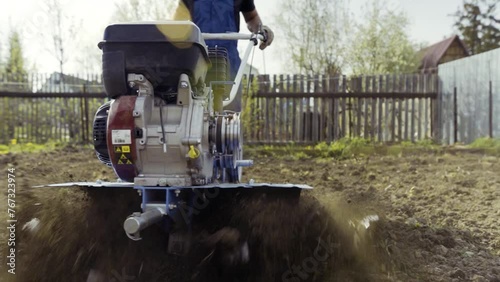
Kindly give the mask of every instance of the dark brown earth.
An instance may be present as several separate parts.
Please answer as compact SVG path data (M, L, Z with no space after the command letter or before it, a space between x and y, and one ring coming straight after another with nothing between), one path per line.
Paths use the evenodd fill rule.
M53 152L0 156L0 171L4 172L2 183L6 184L6 168L16 167L17 256L15 276L5 273L6 235L5 228L1 229L1 267L0 281L86 281L90 274L102 277L108 281L221 281L221 275L229 281L500 281L500 158L477 153L463 152L361 157L342 161L330 159L307 159L256 157L254 167L246 170L244 177L258 182L291 183L307 183L316 189L303 192L300 202L255 196L245 198L213 213L217 215L199 224L196 229L194 251L184 258L166 254L167 237L156 225L144 232L142 241L134 242L127 238L122 229L123 218L139 209L139 198L134 190L106 189L83 190L78 188L36 189L32 185L73 181L114 180L113 172L95 159L92 150L73 147L66 147ZM201 242L225 224L239 230L250 246L250 264L234 268L223 268L213 263L199 263L211 250ZM22 230L22 226L34 217L41 221L37 232ZM360 222L363 218L376 215L380 218L366 229ZM216 203L227 204L223 195ZM5 222L7 213L1 212L0 219ZM1 202L6 204L5 193L1 193ZM229 214L222 222L220 214Z

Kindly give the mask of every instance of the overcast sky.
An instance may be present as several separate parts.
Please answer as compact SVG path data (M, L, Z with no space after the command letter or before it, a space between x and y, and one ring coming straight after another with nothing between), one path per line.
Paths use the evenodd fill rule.
M57 61L45 52L38 39L39 29L47 19L45 14L40 11L42 7L41 0L0 0L1 11L6 11L0 19L0 40L2 47L1 53L4 57L6 53L6 40L11 26L22 27L23 37L23 46L28 62L36 65L38 72L51 72L57 70ZM408 15L410 22L409 34L412 41L432 43L439 41L453 34L453 19L450 15L456 11L463 0L388 0L391 6ZM105 26L110 23L110 18L115 2L120 0L71 0L67 10L76 18L81 18L82 28L79 32L74 34L75 38L79 38L86 42L95 42L94 47L101 38ZM260 50L256 50L253 64L262 72L264 71L264 61L267 73L287 73L286 63L280 61L279 54L286 51L270 46L263 55ZM274 17L279 14L278 1L266 0L255 0L256 7L265 23L273 22ZM364 8L371 0L347 0L353 17L360 17ZM68 64L68 70L72 72L78 72L74 64ZM100 50L91 46L88 50L94 50L95 54L99 54ZM274 29L279 29L279 26L270 26ZM241 31L248 30L242 26Z

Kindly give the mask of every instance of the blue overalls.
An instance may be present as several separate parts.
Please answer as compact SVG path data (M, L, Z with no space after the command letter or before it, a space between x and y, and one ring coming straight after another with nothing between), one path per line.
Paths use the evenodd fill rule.
M194 9L193 22L199 27L202 32L209 33L239 32L239 27L236 26L234 7L234 0L194 0ZM231 78L234 79L241 63L237 48L237 40L207 40L206 42L209 47L223 47L227 49L230 63L230 68Z
M193 0L194 4L193 10L193 22L199 27L202 32L209 33L215 33L238 32L240 28L236 26L234 6L234 0ZM241 62L237 48L237 40L207 40L206 43L209 47L213 47L217 46L227 48L230 66L230 79L234 80ZM242 110L241 99L241 84L240 88L236 95L235 99L223 109L239 112Z

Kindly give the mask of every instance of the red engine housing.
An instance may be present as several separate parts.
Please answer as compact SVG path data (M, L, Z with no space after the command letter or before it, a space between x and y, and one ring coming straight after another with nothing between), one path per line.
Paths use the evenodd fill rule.
M137 155L136 146L135 126L133 113L137 96L121 96L112 102L109 110L107 124L107 145L109 154L113 169L119 178L128 182L133 182L138 173L136 166Z

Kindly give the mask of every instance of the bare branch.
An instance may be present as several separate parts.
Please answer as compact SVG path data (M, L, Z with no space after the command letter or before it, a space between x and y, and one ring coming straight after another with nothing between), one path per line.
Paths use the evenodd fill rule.
M283 30L283 41L290 53L287 62L291 61L296 70L310 74L314 74L323 73L328 70L337 70L341 69L345 61L345 52L346 48L347 28L349 24L349 19L346 15L345 8L345 0L281 0L280 4L281 8L281 14L277 16L277 23ZM336 64L336 68L331 66Z

